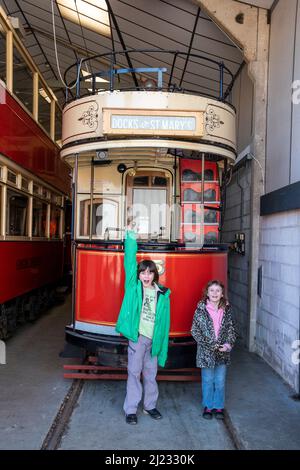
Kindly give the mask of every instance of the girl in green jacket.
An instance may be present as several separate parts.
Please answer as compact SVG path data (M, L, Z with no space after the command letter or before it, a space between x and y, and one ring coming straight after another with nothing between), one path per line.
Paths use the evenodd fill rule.
M170 321L170 290L158 284L159 275L155 263L150 260L143 260L137 265L136 258L137 246L136 235L132 228L132 221L128 227L125 238L125 253L124 257L125 279L125 294L116 326L116 330L128 339L128 371L127 390L124 407L127 424L137 424L137 409L142 397L143 388L140 379L141 372L143 374L144 396L143 404L144 412L154 419L158 419L162 417L156 406L158 395L158 389L156 378L158 365L164 366L167 358Z

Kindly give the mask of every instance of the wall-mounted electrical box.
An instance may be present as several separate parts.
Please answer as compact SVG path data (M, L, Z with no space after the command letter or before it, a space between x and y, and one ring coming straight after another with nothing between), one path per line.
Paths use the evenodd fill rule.
M244 255L245 255L245 233L239 232L235 234L235 239L232 243L231 246L231 250L239 254Z

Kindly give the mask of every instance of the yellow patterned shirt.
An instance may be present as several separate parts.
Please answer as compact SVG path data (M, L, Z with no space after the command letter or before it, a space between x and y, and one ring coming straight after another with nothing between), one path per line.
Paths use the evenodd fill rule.
M154 288L144 288L144 294L139 327L139 333L144 336L151 339L153 338L153 334L155 321L156 308L157 290Z

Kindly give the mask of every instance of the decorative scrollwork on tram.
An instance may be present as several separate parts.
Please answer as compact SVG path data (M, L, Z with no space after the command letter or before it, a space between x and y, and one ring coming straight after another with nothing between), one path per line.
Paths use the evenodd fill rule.
M98 122L98 105L95 101L95 104L90 105L86 112L85 110L82 115L78 120L78 121L82 121L82 124L87 126L91 128L97 128Z
M213 108L214 107L208 107L206 113L205 117L206 123L205 127L207 132L213 132L216 128L220 128L221 125L224 125L224 123L225 122L221 121L220 117L215 111Z

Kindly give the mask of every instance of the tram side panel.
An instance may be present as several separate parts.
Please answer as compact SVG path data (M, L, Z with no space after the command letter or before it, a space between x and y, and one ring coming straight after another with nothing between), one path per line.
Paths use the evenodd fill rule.
M63 243L60 241L49 242L45 241L34 242L28 241L17 242L11 241L4 241L0 243L0 257L1 261L0 280L1 289L0 292L0 304L33 290L49 284L54 284L61 278L63 267Z

